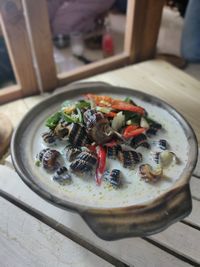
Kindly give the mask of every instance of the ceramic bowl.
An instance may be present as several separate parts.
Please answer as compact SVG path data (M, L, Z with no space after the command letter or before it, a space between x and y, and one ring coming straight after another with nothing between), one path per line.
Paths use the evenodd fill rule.
M22 120L15 132L12 139L11 149L11 153L14 166L19 175L26 184L34 191L43 198L58 207L79 213L96 235L105 240L114 240L127 237L138 237L152 235L165 229L173 223L182 219L190 213L192 208L190 188L189 181L197 160L197 143L195 135L192 129L183 117L171 106L156 97L131 89L111 86L99 83L81 83L68 90L59 92L46 99L31 109ZM139 179L138 174L136 170L123 170L125 184L124 188L116 190L108 190L104 185L100 186L96 185L92 176L86 181L80 178L74 178L74 183L69 186L60 186L52 180L50 175L45 172L42 167L35 166L35 156L43 147L41 133L45 130L44 125L46 118L59 108L61 104L64 100L71 100L79 98L86 93L105 94L120 98L125 96L129 96L133 98L135 102L145 107L148 113L162 123L167 130L162 132L162 136L169 139L171 150L175 149L180 161L179 165L173 167L168 174L168 179L154 184L149 184ZM114 167L118 165L117 161L110 164ZM153 137L152 144L154 139L159 137Z

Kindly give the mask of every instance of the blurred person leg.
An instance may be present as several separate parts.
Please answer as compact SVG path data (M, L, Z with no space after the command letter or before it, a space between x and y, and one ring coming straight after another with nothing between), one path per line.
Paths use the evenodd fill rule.
M61 2L63 3L57 8L56 12L53 17L54 17L51 23L53 34L55 36L60 35L58 34L68 35L72 32L79 32L86 33L95 30L95 21L97 17L103 13L108 11L112 6L116 0L78 0L68 1L66 0ZM52 0L50 4L54 3Z
M182 34L181 47L181 51L182 57L189 61L190 62L200 62L200 0L190 0L188 4L186 12L184 21L184 25Z

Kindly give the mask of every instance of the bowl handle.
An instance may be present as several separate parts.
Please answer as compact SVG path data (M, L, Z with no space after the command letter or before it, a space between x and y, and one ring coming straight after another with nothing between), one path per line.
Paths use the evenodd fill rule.
M181 186L173 189L169 192L166 193L154 201L145 205L125 207L124 208L102 209L88 209L80 212L82 217L93 231L96 235L105 240L115 240L126 237L139 237L151 235L159 232L165 229L170 225L182 219L191 213L192 207L191 194L189 185L188 183Z

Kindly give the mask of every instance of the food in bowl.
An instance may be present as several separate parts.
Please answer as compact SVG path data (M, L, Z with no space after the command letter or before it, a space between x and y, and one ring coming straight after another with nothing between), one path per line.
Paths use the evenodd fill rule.
M162 125L160 121L151 118L151 114L148 110L134 102L132 98L118 99L105 95L86 94L83 99L72 101L68 100L63 103L60 108L46 120L46 126L48 131L43 132L41 136L45 146L36 156L36 165L43 167L51 176L53 180L64 186L69 186L73 181L73 175L88 182L88 176L91 177L90 182L100 186L103 182L105 190L112 190L121 189L131 183L131 180L127 181L125 169L134 170L133 180L136 175L142 180L149 183L154 184L166 179L170 179L170 172L168 175L168 170L181 162L176 154L177 146L171 146L170 140L163 138L169 129Z
M61 208L78 212L92 230L100 237L106 240L114 240L125 237L150 235L160 232L176 221L181 220L191 212L192 206L189 181L197 159L197 144L194 132L185 119L172 107L158 98L136 90L92 83L74 85L73 89L60 92L44 100L28 112L16 130L12 139L11 150L13 163L19 175L30 188L49 202ZM96 155L98 151L95 146L102 146L107 155L105 172L99 181L95 181L95 170L92 176L90 171L83 175L79 172L72 171L70 165L81 152L88 152L88 150L78 146L69 151L70 147L67 141L68 137L58 138L49 133L50 128L44 125L47 119L61 110L60 106L65 99L70 100L69 104L85 101L91 103L88 99L82 97L89 92L93 94L102 95L123 101L128 95L140 107L144 108L149 118L162 126L155 134L147 135L146 130L143 134L147 137L142 136L131 144L135 147L130 148L130 145L120 144L124 151L131 150L141 154L142 160L130 167L121 163L118 153L118 149L114 148L111 140L111 149L105 150L105 144L94 143ZM42 158L35 163L41 167L36 167L34 163L36 154ZM159 174L162 168L162 178L156 179ZM123 135L124 131L121 129L116 131ZM150 179L145 182L147 172ZM65 136L66 130L60 132ZM125 113L121 110L116 110L116 113L120 112ZM89 106L90 110L96 106ZM162 167L157 169L161 162ZM147 128L144 123L142 127ZM94 160L92 154L91 160ZM85 135L81 139L85 139Z

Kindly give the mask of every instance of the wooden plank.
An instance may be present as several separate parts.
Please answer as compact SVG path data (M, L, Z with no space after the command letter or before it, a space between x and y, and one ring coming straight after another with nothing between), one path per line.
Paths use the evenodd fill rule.
M198 158L196 166L194 171L193 174L195 177L200 178L200 148L199 146L198 153Z
M11 85L13 86L6 87L0 90L0 104L2 104L22 97L22 93L21 88L19 85Z
M23 100L20 100L22 99L16 101L3 105L0 106L0 113L4 114L8 116L13 126L16 127L16 126L22 118L27 112L28 109Z
M200 229L200 201L193 199L192 204L193 205L192 212L184 221L185 222L191 225L192 226L197 227L195 228Z
M177 223L175 224L174 224L166 230L158 234L151 236L150 239L151 239L166 247L175 252L178 253L200 265L199 241L200 239L200 231L181 223Z
M68 72L65 72L58 74L59 86L63 86L71 82L88 77L95 74L118 68L126 65L128 61L128 54L124 53L119 55L118 55L89 64Z
M102 241L95 237L84 223L80 219L78 215L63 211L60 210L43 201L43 204L34 198L35 194L33 193L27 192L24 202L30 203L33 207L37 202L40 207L41 211L51 216L56 219L61 223L66 225L77 232L82 234L84 238L86 235L92 243L93 242L107 251L120 258L126 260L130 263L135 265L142 266L138 258L142 249L139 245L135 244L133 240L136 239L130 239L130 244L125 240L109 243ZM169 95L169 102L173 95L169 93L168 89L165 82L161 81L157 84L155 77L156 73L156 69L164 69L162 62L151 62L156 65L154 77L152 77L151 71L144 75L143 71L143 66L149 64L149 62L140 64L116 71L97 76L88 80L100 80L110 82L117 85L132 87L135 87L143 91L147 91L160 97L165 99ZM177 223L176 230L171 233L171 232L165 236L157 236L155 240L151 239L164 247L166 247L173 251L177 241L179 243L176 250L176 253L181 256L182 255L190 260L192 258L199 265L199 260L196 250L191 254L191 250L195 246L191 246L191 242L198 245L199 231L181 223ZM25 188L19 188L19 178L14 182L2 177L0 181L2 184L0 187L4 188L19 198L23 198L24 192L26 192ZM167 64L169 68L168 76L177 74L176 69ZM194 79L190 80L186 79L183 84L190 90L188 86L195 81ZM150 256L149 250L146 252L142 252L148 256L143 260L147 262ZM173 87L176 92L176 87L180 89L180 84L176 81ZM185 104L183 100L182 106L178 96L180 92L178 93L176 101L179 101L180 107L184 107ZM198 102L190 100L192 105L196 106ZM158 257L161 263L163 261L159 251ZM183 252L180 244L182 241L184 243ZM154 266L156 261L152 261L150 265ZM5 177L11 177L11 175L5 173ZM136 254L133 260L133 250ZM194 93L198 94L196 88ZM189 234L182 233L183 230ZM188 113L186 108L184 113ZM143 243L144 248L147 243ZM167 261L167 266L169 266L169 261ZM173 236L171 244L171 235ZM163 266L162 263L158 266ZM170 231L171 227L167 230Z
M56 68L53 55L53 46L52 39L49 22L47 5L47 1L43 0L37 1L32 1L22 0L23 5L27 16L27 23L29 26L30 35L31 41L33 48L39 71L42 85L42 90L45 91L52 90L56 88L58 83L57 77Z
M181 70L178 69L166 62L161 60L155 60L157 61L152 60L147 62L136 65L136 69L137 68L143 71L143 75L147 76L148 78L152 77L151 78L154 82L156 77L156 83L168 89L170 94L170 91L175 89L177 92L182 93L188 100L188 98L198 102L199 103L197 98L196 97L200 94L199 89L200 91L200 81L194 78Z
M46 266L52 267L57 266L71 266L90 267L88 266L106 267L113 266L104 260L98 257L84 248L70 240L26 213L2 198L0 198L0 208L1 212L0 229L0 258L1 266L17 267L26 266L34 267L35 266L41 267Z
M190 182L190 186L192 194L192 197L195 199L200 201L200 179L196 178L197 177L192 177L191 181Z
M37 81L33 64L30 46L24 18L22 6L20 0L1 0L0 7L0 18L3 34L4 35L8 51L16 78L17 82L20 86L22 90L22 93L24 96L36 93L38 92L37 87Z
M27 97L23 99L24 102L28 110L30 109L43 100L49 96L49 95L50 94L47 93L43 94L35 96Z
M144 240L137 238L133 238L116 241L108 242L102 240L95 236L94 234L77 214L62 210L48 203L42 199L33 192L25 185L14 171L9 168L5 166L0 166L0 188L10 194L43 213L43 214L55 219L58 225L61 224L65 227L72 230L79 234L82 238L87 240L101 249L110 254L114 257L132 266L146 266L150 267L157 266L189 266L187 263L169 254L155 246L149 243Z
M128 1L127 17L127 21L125 35L125 51L129 53L130 57L130 62L137 62L149 59L154 57L156 49L156 45L160 26L162 11L165 1L163 0L136 0L132 1Z

